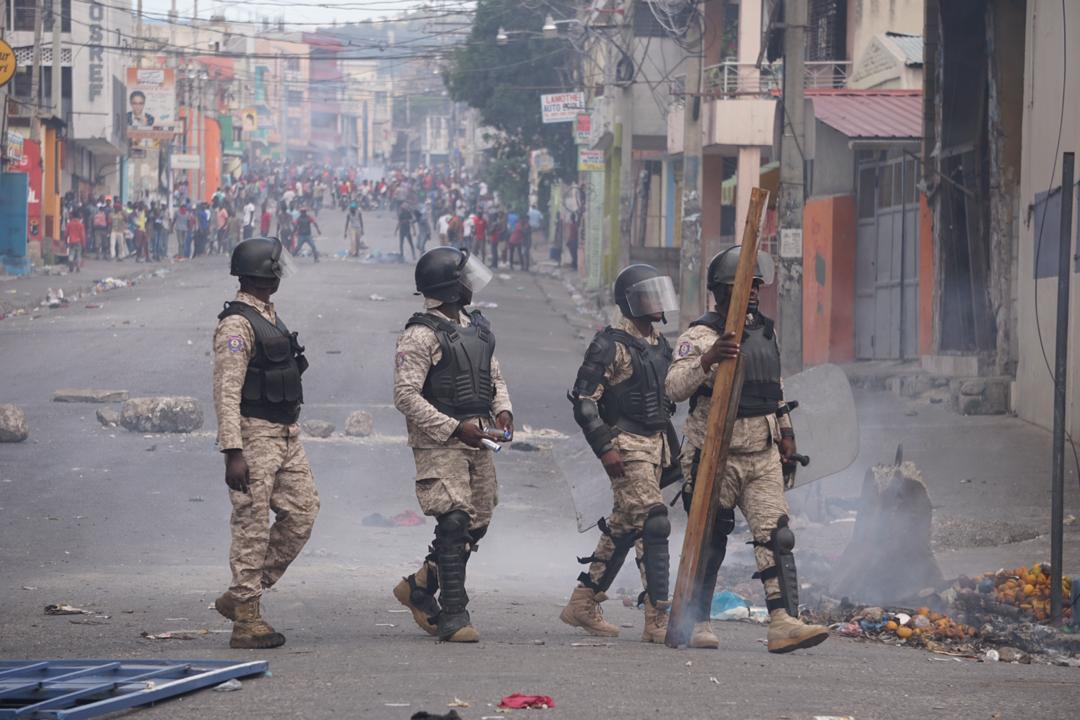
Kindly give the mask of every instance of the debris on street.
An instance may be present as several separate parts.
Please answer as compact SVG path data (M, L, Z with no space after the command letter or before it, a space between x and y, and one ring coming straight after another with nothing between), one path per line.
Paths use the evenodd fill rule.
M203 423L203 412L200 404L195 398L183 396L160 396L152 397L131 398L122 404L120 414L120 425L133 432L168 433L189 433L199 429Z
M233 678L212 688L213 691L218 692L233 692L242 689L242 685L241 681L235 678Z
M63 388L53 391L52 402L75 403L109 403L124 402L130 397L127 390L91 388Z
M514 693L503 698L498 705L499 708L512 709L552 709L556 706L552 697L544 695L531 695Z
M350 414L346 420L345 431L345 435L353 437L368 437L373 433L374 425L372 416L367 411L357 410Z
M106 427L110 428L118 426L120 421L120 413L114 408L108 407L104 408L98 409L96 413L96 417L100 424Z
M45 606L44 611L44 615L93 615L94 611L79 608L65 603L50 604Z
M448 707L453 708L467 708L471 707L470 703L459 698L455 696L448 704Z
M380 513L372 513L362 519L361 524L368 527L408 527L422 525L424 524L424 518L411 510L406 510L390 518L388 518Z
M304 434L320 438L329 438L335 429L334 424L326 421L313 419L304 421L301 426Z
M22 409L15 405L9 404L0 404L0 443L16 443L25 441L29 435L28 425Z

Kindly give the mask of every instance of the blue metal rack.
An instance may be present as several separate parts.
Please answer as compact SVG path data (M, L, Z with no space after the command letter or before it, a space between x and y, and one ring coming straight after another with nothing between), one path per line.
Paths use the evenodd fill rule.
M229 679L261 674L269 670L267 661L238 662L224 660L156 660L76 660L20 661L0 660L0 719L10 718L64 720L82 720L155 702L224 682Z

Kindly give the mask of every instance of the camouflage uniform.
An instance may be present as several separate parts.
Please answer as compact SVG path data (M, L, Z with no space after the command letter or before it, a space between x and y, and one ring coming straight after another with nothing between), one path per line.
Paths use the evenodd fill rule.
M254 354L255 336L250 323L240 315L230 315L219 322L214 338L214 398L218 424L217 446L221 450L241 449L249 470L249 492L228 491L232 503L230 563L233 578L229 593L239 602L258 599L264 589L276 583L307 542L320 507L320 503L306 454L299 438L299 426L278 424L262 419L242 416L240 409L241 393L249 364ZM254 308L270 322L276 321L273 305L240 291L234 299ZM275 512L275 523L269 524L269 511Z
M789 513L784 493L781 459L777 446L782 428L790 428L790 418L786 416L767 415L762 417L739 418L735 421L725 471L719 482L717 501L720 508L739 508L746 519L755 541L755 558L759 572L774 566L773 552L766 546L779 519ZM686 400L702 385L712 388L712 367L708 375L701 365L701 357L720 336L706 325L692 326L680 336L675 347L675 358L669 369L665 386L669 398L677 403ZM686 445L683 449L682 460L685 478L693 478L690 468L695 452L703 446L711 399L711 394L699 398L684 427ZM763 581L767 598L780 597L779 583L774 577Z
M422 390L429 371L441 360L442 354L437 336L430 328L412 324L401 333L396 348L394 382L394 406L405 415L409 445L413 450L416 467L416 494L424 514L437 517L453 510L461 510L470 516L470 530L487 527L498 499L494 464L489 450L472 448L452 436L460 422L441 412L423 397ZM493 357L491 371L495 394L490 417L474 419L486 426L492 426L491 419L503 411L513 413L509 395L497 358ZM425 305L428 313L445 318L435 307L443 303L426 298ZM446 318L463 326L471 325L468 314L462 313L456 318Z
M646 576L643 563L644 543L641 534L648 511L655 506L664 506L659 483L662 468L671 462L666 433L660 432L650 437L622 431L612 441L623 463L624 473L622 477L611 480L613 495L613 511L604 523L608 532L602 533L587 573L595 584L604 576L607 561L615 554L616 549L612 537L633 536L637 562L643 585L647 589ZM614 360L604 373L604 381L590 397L598 403L606 386L616 385L630 378L633 372L629 352L623 344L616 342ZM648 337L641 334L632 320L621 317L615 328L654 345L659 341L655 328Z

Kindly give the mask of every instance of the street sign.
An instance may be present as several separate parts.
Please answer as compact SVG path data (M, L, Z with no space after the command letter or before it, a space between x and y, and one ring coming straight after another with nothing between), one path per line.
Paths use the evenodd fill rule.
M585 101L583 92L571 92L569 93L547 94L541 95L542 111L542 123L574 122L579 114L585 111Z
M201 159L199 155L195 154L172 154L170 161L170 165L173 170L198 170L201 166Z
M575 143L579 145L586 145L590 144L591 130L591 116L586 113L581 113L576 116L575 129Z
M578 155L578 172L603 172L605 168L604 154L604 150L592 150L583 148L579 148Z
M0 38L0 87L7 85L12 79L16 71L17 65L17 59L14 51L10 44Z

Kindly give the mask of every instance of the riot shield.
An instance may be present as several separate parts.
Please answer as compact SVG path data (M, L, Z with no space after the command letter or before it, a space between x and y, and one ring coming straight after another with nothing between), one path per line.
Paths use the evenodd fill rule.
M811 462L804 467L799 467L796 473L794 487L799 487L844 470L855 461L859 448L859 432L854 399L847 376L839 366L825 363L784 379L784 396L787 401L798 401L798 407L791 411L791 418L799 454L807 456Z
M552 448L556 464L566 480L570 490L579 532L584 533L596 525L600 518L608 516L612 512L613 500L610 481L601 463L581 435L576 434Z

